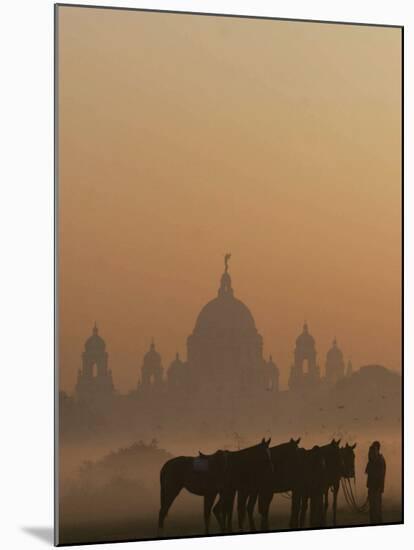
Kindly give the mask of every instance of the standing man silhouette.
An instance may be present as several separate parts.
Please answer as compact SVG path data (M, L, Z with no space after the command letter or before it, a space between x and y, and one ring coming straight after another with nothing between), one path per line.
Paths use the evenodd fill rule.
M368 495L370 518L371 524L378 524L382 523L382 495L384 491L384 485L386 469L386 465L384 457L380 452L380 444L378 441L374 441L369 448L368 457L368 463L366 467Z

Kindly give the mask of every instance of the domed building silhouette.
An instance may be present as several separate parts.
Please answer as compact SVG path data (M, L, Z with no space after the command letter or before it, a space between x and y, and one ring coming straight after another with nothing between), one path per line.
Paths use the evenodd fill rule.
M217 295L203 307L198 316L192 333L187 340L187 351L188 365L192 384L198 395L203 394L211 399L224 402L244 392L252 393L257 389L266 389L274 383L273 376L268 376L271 370L264 360L262 351L263 345L262 336L258 333L253 316L247 306L234 296L231 279L228 269L229 253L225 257L225 269L222 275Z
M270 355L268 360L265 364L264 372L265 374L265 384L267 384L266 389L275 391L279 391L279 369L273 360L272 355Z
M142 368L141 369L141 388L145 389L149 387L160 387L163 381L163 369L162 365L161 356L156 350L154 340L152 340L151 343L150 348L146 354L144 355Z
M291 368L289 383L289 388L293 390L299 389L314 388L320 381L320 375L319 368L316 362L316 355L315 340L309 332L307 323L305 322L303 327L303 331L296 340L296 344L294 352L294 363ZM307 367L305 370L305 364Z
M338 348L336 338L335 338L332 345L331 349L327 352L325 369L326 375L326 382L331 386L335 385L340 379L344 377L345 371L345 364L342 351Z
M178 351L175 358L171 363L167 371L167 379L168 385L170 389L183 389L187 388L188 384L188 370L186 364L180 359Z
M108 367L108 355L105 342L99 334L97 325L95 321L91 336L86 340L82 357L82 366L78 373L77 382L75 392L77 400L90 403L100 401L105 401L113 395L114 390L111 371Z

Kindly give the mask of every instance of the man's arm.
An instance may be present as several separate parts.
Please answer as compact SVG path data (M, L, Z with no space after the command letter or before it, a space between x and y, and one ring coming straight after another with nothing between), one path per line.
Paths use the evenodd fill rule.
M382 464L381 481L381 492L384 492L385 479L386 469L386 463L384 458L382 456L381 466Z

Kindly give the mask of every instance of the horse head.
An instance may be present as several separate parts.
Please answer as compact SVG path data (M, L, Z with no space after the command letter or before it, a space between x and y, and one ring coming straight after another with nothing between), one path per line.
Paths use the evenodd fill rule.
M354 445L349 445L347 442L345 446L340 448L341 457L342 461L342 477L347 478L355 478L355 455L354 450L356 446L356 442Z

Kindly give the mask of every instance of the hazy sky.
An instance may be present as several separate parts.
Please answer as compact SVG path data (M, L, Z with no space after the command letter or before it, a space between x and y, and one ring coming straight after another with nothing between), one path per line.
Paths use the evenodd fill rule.
M271 353L281 370L282 387L286 385L295 340L306 318L315 340L322 370L333 336L355 367L376 362L397 370L401 367L401 33L400 29L60 7L59 12L59 334L61 387L72 392L83 346L95 320L106 342L115 385L123 392L135 387L142 358L153 335L167 367L177 350L185 357L187 337L203 304L216 296L225 252L231 251L230 271L236 296L250 308L264 341L265 354Z

